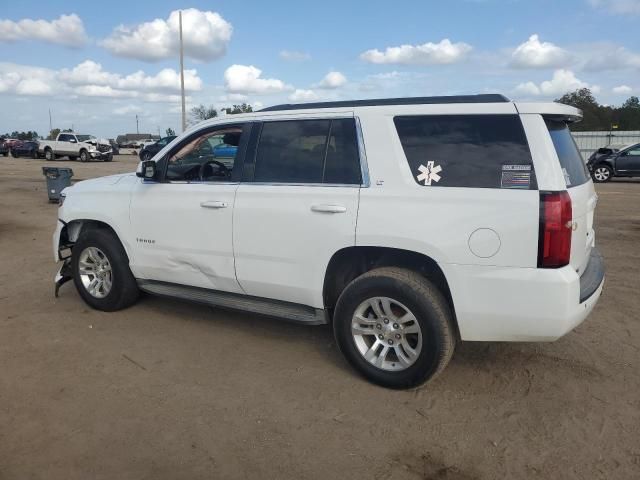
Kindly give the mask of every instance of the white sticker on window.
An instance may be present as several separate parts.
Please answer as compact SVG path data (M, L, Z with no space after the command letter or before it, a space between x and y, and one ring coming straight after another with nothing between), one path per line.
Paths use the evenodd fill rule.
M562 167L562 171L564 176L565 182L567 187L571 186L571 181L570 176L566 168L564 167Z
M438 165L434 165L434 161L428 161L426 167L423 165L419 165L418 169L421 173L417 177L418 182L424 181L424 185L431 186L432 182L438 182L442 177L438 174L442 171L442 167Z

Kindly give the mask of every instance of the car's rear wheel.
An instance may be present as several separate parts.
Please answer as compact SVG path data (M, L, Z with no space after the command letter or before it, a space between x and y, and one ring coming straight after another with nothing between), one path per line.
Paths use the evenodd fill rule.
M15 150L11 150L11 154L13 158L18 158L19 156L17 152Z
M372 270L355 279L345 288L337 302L334 318L334 333L339 347L351 365L368 380L388 388L408 388L418 386L440 373L449 362L455 347L455 330L450 309L441 292L427 279L416 272L399 268L386 267Z
M613 175L613 171L609 166L605 165L599 165L594 168L592 175L594 182L599 183L604 183L610 181Z
M45 155L45 159L48 161L53 161L55 157L54 156L53 151L49 148L48 148L44 150Z
M82 232L72 251L72 267L74 282L79 293L87 304L96 309L106 311L113 311L125 308L133 304L138 297L139 291L134 277L130 270L128 258L124 249L116 235L108 229L90 228Z
M37 159L38 157L38 153L37 149L33 149L35 150L32 150L31 154L31 158L33 159Z

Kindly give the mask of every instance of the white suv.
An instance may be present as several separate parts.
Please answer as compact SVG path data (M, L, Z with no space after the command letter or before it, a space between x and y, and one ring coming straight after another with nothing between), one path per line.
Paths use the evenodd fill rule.
M132 306L141 291L313 324L332 323L338 345L350 364L371 381L391 388L415 387L444 369L458 341L552 341L565 334L585 319L601 295L604 278L603 261L594 247L593 215L598 197L566 124L580 119L580 110L556 103L514 103L499 95L471 96L390 99L275 106L256 113L229 116L201 123L182 134L133 173L83 181L65 190L54 240L55 259L65 261L56 278L56 289L72 277L82 298L93 308L110 311Z

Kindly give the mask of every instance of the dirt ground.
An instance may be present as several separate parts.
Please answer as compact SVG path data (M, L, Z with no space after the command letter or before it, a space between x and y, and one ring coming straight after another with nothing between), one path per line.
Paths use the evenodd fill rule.
M299 326L244 313L235 313L148 296L128 310L109 314L88 309L70 283L62 287L60 299L53 298L53 264L51 241L57 206L47 203L40 160L0 158L0 479L211 479L215 478L512 479L640 479L640 293L640 181L616 181L599 187L596 239L606 259L608 275L604 295L591 317L567 337L550 344L462 343L442 376L418 391L390 391L372 385L358 377L339 356L329 327ZM136 158L119 156L111 163L56 162L56 166L72 166L76 180L134 170Z

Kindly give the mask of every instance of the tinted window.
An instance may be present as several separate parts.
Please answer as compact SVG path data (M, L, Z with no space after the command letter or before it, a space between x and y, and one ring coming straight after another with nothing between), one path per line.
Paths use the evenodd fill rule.
M360 172L354 119L341 119L339 120L305 120L268 122L264 123L258 144L255 166L254 182L360 184Z
M353 119L340 119L338 120L333 120L331 124L330 136L327 148L326 159L323 179L323 183L336 184L361 184L361 171L359 162L358 147L355 123Z
M561 165L567 187L577 186L585 183L590 178L586 166L571 134L565 122L559 121L545 120Z
M421 185L434 186L490 188L537 189L534 171L528 145L520 119L517 115L430 115L428 116L402 116L394 119L401 143L415 181Z
M66 134L62 134L58 136L58 141L68 142L70 140L71 136Z

